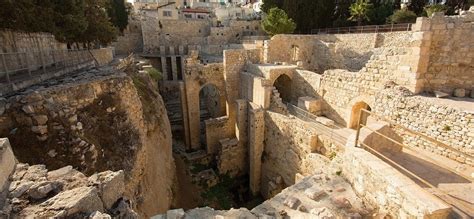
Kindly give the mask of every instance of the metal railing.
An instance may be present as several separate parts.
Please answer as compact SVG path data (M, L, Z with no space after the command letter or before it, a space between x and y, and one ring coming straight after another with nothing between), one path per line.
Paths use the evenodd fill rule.
M425 135L396 124L389 120L365 109L361 109L357 123L357 131L355 143L355 147L359 147L364 149L375 155L404 173L408 176L417 180L436 192L432 193L452 207L454 212L463 218L469 218L469 213L460 208L465 205L448 194L442 191L422 177L414 173L390 158L385 154L360 141L360 133L362 128L365 128L378 135L404 148L410 148L409 146L375 130L367 126L365 121L362 121L362 118L368 118L369 115L388 123L392 127L402 129L410 134L419 136L427 141L431 142L440 147L455 151L464 155L472 158L472 156L434 139ZM452 168L441 164L440 163L430 159L433 164L450 171L460 176L468 181L472 182L470 177L458 172Z
M338 34L359 33L370 33L389 32L406 31L410 31L413 24L411 23L406 23L404 24L398 24L376 25L359 26L347 27L329 28L315 29L311 30L311 34Z
M54 72L64 69L81 65L95 60L92 54L89 50L50 50L48 51L22 52L12 53L0 53L0 84L4 84L6 83L11 84L19 81L31 79L33 77L41 76L43 74Z

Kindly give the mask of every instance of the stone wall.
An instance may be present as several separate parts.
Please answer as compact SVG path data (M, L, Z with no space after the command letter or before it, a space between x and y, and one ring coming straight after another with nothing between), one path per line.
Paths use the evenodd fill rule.
M44 164L51 169L69 165L87 174L108 170L124 169L126 180L126 195L133 198L134 207L144 217L168 210L172 200L171 189L174 177L174 165L171 146L171 130L164 104L152 80L146 75L128 76L120 72L104 69L99 69L55 79L39 85L37 89L31 89L8 98L5 102L5 110L0 116L0 135L9 137L19 161L32 164Z
M109 64L113 60L114 56L113 51L111 47L107 47L109 48L105 48L90 50L90 51L96 62L99 66L101 66Z
M262 194L267 198L280 191L273 191L276 189L282 189L294 184L297 174L308 175L314 170L311 166L313 153L318 151L317 131L307 123L294 117L288 117L284 115L268 111L265 114L264 150L262 157L262 177L261 181L262 185ZM274 184L281 183L275 188ZM323 163L318 164L323 166Z
M436 14L431 18L419 18L421 23L418 28L430 34L431 44L427 49L429 49L428 57L429 61L428 69L423 78L425 79L424 90L429 91L439 90L448 93L452 93L454 89L459 88L467 89L468 92L474 88L474 37L472 37L474 30L472 23L474 20L474 10L472 7L470 12L464 12L464 15L458 16L446 17L441 14Z
M207 44L206 37L210 35L211 22L207 20L159 20L149 17L147 17L142 23L144 50L145 53L152 53L158 51L160 46L196 45Z
M383 161L363 149L358 148L348 147L342 157L341 166L342 174L352 185L355 191L364 201L370 205L378 207L378 212L388 214L396 218L446 218L451 210L451 207L419 186L414 182Z
M116 42L113 42L111 46L114 47L115 55L127 55L132 52L137 53L143 51L143 42L141 22L138 17L133 16L129 18L129 22L127 28L123 32L123 34L118 36Z
M305 69L321 73L329 69L346 69L354 71L360 70L369 59L374 48L377 34L369 33L367 34L312 35L279 35L272 37L268 45L269 47L267 55L268 55L268 63L283 62L295 64L299 61L303 62L301 66ZM354 40L355 37L359 40Z
M404 138L404 143L410 146L423 148L427 150L450 158L459 162L468 164L474 166L474 112L470 109L465 108L461 105L457 106L455 101L441 101L435 98L417 96L405 95L393 88L383 90L377 93L374 100L373 110L376 114L381 115L398 124L426 135L454 148L453 150L437 146L436 144L429 142L420 137L415 137L399 130ZM465 153L461 155L458 151Z
M61 50L66 49L66 44L57 41L52 34L46 33L25 33L6 30L0 32L0 48L2 53L30 52L44 50L42 51L57 50Z

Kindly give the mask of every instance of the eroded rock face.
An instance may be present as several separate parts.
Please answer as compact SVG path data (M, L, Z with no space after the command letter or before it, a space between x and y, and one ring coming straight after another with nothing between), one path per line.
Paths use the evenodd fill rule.
M143 75L133 70L127 73L107 67L48 81L2 100L0 119L0 136L9 137L14 152L20 162L34 164L43 164L50 169L55 169L70 165L79 171L88 175L109 170L113 171L124 170L120 177L124 179L124 193L131 198L132 207L144 217L167 211L172 201L172 186L175 173L171 145L171 130L163 102L156 86L148 75ZM41 197L50 190L54 190L56 185L40 185L35 194L30 194L35 197ZM108 180L97 176L97 180L101 183ZM105 202L106 208L110 207L111 203ZM62 175L61 171L52 174ZM106 186L98 189L111 189Z
M110 171L95 174L88 178L82 173L68 166L52 171L48 172L44 165L36 165L30 166L26 164L17 164L11 179L6 202L2 211L4 216L10 216L14 218L29 218L34 217L47 218L51 217L58 218L65 218L84 217L91 214L98 216L100 212L107 212L114 216L125 215L131 218L138 218L138 216L129 206L124 195L124 182L123 171L114 172ZM100 213L101 217L108 215ZM110 189L113 185L114 189Z

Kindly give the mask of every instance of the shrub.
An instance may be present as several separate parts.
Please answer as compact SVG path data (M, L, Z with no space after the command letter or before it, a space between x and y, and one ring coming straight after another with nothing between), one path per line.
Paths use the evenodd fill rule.
M160 81L162 78L162 73L160 72L155 68L151 68L146 70L147 72L150 76L150 77L156 81Z
M407 10L405 9L401 9L403 10L398 10L394 12L394 14L389 17L387 21L389 23L412 23L416 22L417 15L412 11Z
M439 4L435 4L433 5L432 5L425 7L425 10L428 17L430 17L436 12L442 12L446 13L448 11L448 7L444 5Z

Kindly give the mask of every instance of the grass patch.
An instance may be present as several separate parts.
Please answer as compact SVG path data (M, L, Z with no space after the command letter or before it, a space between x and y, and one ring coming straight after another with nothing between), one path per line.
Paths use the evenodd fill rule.
M154 81L158 81L162 80L163 77L161 72L159 71L155 68L150 68L145 71L149 74L149 75Z
M336 175L341 176L342 172L342 170L338 170L337 172L336 170Z
M206 200L206 202L213 203L219 206L220 209L229 209L232 207L233 199L233 195L230 189L232 186L234 181L228 175L224 175L219 177L222 181L214 186L209 188L204 192L200 195ZM210 204L206 203L206 206Z

